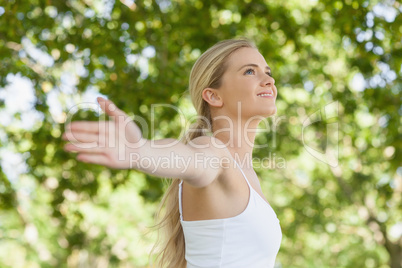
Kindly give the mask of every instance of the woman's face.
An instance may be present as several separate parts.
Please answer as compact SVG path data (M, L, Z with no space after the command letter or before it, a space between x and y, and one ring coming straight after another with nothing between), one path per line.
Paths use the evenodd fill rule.
M222 83L218 91L223 103L223 112L232 118L236 118L240 113L243 119L248 119L257 116L267 117L276 113L276 107L275 102L277 94L277 90L275 86L275 81L271 75L271 71L263 56L259 53L257 49L251 48L241 48L234 52L229 58L227 64L227 69L222 78Z

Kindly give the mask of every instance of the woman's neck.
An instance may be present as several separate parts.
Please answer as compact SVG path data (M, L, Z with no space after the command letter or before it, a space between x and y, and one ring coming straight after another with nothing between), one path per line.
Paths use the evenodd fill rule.
M250 120L252 119L246 120L242 119L236 120L228 118L231 120L215 120L213 123L213 133L214 137L218 139L224 143L234 159L240 165L242 169L248 170L253 169L252 160L252 156L257 127L261 120L259 119Z

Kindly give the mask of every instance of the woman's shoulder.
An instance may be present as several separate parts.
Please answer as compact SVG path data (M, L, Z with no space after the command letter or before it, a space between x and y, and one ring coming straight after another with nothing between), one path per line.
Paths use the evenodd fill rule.
M209 150L216 156L220 158L223 158L228 159L224 162L230 162L234 161L229 151L226 146L226 144L217 138L212 136L200 136L190 141L188 144L194 148L199 149L205 149Z
M217 138L212 136L201 136L192 140L191 146L199 149L201 156L196 156L197 160L203 164L207 169L210 165L212 167L216 167L216 165L220 165L222 167L220 172L215 181L219 185L224 186L225 189L229 187L228 181L233 179L233 176L237 176L237 169L235 169L235 161L232 156L228 149L226 144ZM208 151L209 158L202 159L202 153Z

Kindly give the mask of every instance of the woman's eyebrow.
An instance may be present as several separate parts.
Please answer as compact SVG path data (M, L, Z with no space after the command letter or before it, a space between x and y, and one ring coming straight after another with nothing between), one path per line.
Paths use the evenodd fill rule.
M245 67L249 66L254 67L260 67L256 64L251 63L247 64L246 64L239 68L238 71L244 68ZM268 66L267 66L264 68L268 70L271 71L271 68Z

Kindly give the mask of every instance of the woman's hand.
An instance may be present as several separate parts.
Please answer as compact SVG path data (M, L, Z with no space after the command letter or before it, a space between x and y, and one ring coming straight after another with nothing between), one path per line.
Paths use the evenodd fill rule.
M107 166L111 168L122 169L135 168L136 166L130 156L138 151L141 146L145 144L146 140L142 138L142 134L139 128L124 112L119 109L110 101L99 97L97 100L104 112L110 116L112 120L108 121L76 121L66 126L66 131L63 135L63 139L70 142L64 146L66 151L74 152L78 153L77 158L79 161Z

